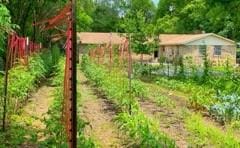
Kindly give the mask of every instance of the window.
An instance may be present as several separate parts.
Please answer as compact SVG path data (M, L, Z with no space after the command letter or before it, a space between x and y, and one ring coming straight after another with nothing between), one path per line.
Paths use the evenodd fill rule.
M199 47L199 51L200 55L204 55L206 53L207 47L206 45L200 45Z
M219 55L217 56L221 55L222 46L221 48L221 46L214 46L214 55Z

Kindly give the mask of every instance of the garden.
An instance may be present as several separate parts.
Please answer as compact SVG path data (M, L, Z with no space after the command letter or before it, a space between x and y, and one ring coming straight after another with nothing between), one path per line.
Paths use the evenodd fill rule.
M103 0L99 1L69 0L21 1L0 0L0 144L0 148L26 148L48 147L53 148L139 148L180 148L197 147L236 148L240 147L240 73L238 55L239 50L237 44L240 40L240 33L236 31L240 29L239 13L232 12L238 12L239 0L228 1L190 0L175 1L163 0ZM162 36L170 36L166 41Z

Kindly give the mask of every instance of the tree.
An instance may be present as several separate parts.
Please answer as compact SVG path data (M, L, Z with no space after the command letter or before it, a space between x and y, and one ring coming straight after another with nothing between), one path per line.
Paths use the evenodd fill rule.
M151 8L152 8L152 1L150 4L150 1L146 0L139 1L133 0L131 0L129 4L128 3L128 8L124 16L123 22L120 27L124 28L125 33L129 33L131 44L131 46L134 52L138 54L141 54L141 64L143 61L143 54L148 54L152 53L154 46L156 42L155 41L156 37L154 37L154 33L155 29L154 25L152 24L153 20L153 14L154 14ZM140 7L141 3L143 7Z
M238 12L240 7L240 1L236 0L181 0L183 1L175 0L161 0L159 3L156 14L155 21L158 27L158 32L171 33L199 33L204 31L207 32L212 32L233 39L240 40L240 32L236 31L240 29L240 14L235 12Z
M91 25L93 24L93 20L91 16L93 15L94 9L95 9L94 4L92 0L84 1L86 0L78 0L77 11L77 30L80 31L91 31Z
M13 28L17 26L15 25L13 25L11 21L11 18L9 10L7 9L5 5L1 4L0 5L0 70L2 70L3 69L5 54L6 45L7 41L6 42L7 37L7 33L9 33L12 29Z
M119 3L115 3L115 1L103 0L99 1L96 1L95 4L95 10L92 16L93 19L92 30L96 32L118 32L118 25L120 20L119 11L117 5Z

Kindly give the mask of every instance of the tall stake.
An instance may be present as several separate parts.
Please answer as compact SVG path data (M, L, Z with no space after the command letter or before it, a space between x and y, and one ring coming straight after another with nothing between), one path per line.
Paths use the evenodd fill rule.
M71 62L71 66L70 70L72 71L71 74L71 78L70 80L72 81L71 85L71 89L72 91L70 100L71 102L71 110L70 108L71 114L71 127L72 125L71 132L71 136L72 138L70 142L71 142L71 148L76 148L77 146L77 105L76 107L77 101L77 79L76 70L77 54L77 50L76 33L76 0L71 0L71 17L72 25L71 29L72 33L72 40L71 57L72 55Z
M128 50L128 71L129 85L129 99L131 100L129 106L129 113L132 114L132 63L131 48L131 34L128 42L128 47L129 45Z
M7 94L8 90L8 76L9 72L8 74L9 66L9 58L10 52L9 54L9 49L7 49L6 54L5 69L5 73L4 88L4 95L3 110L3 117L2 126L2 130L5 131L6 125L6 118L7 110L7 106L8 92Z
M110 64L110 70L111 72L112 62L112 33L110 33L110 42L109 49L110 53L109 51Z

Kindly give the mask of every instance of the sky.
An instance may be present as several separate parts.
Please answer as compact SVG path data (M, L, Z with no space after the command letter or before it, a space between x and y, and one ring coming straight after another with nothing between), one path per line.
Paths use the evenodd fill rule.
M157 5L159 1L160 0L153 0L153 2Z

